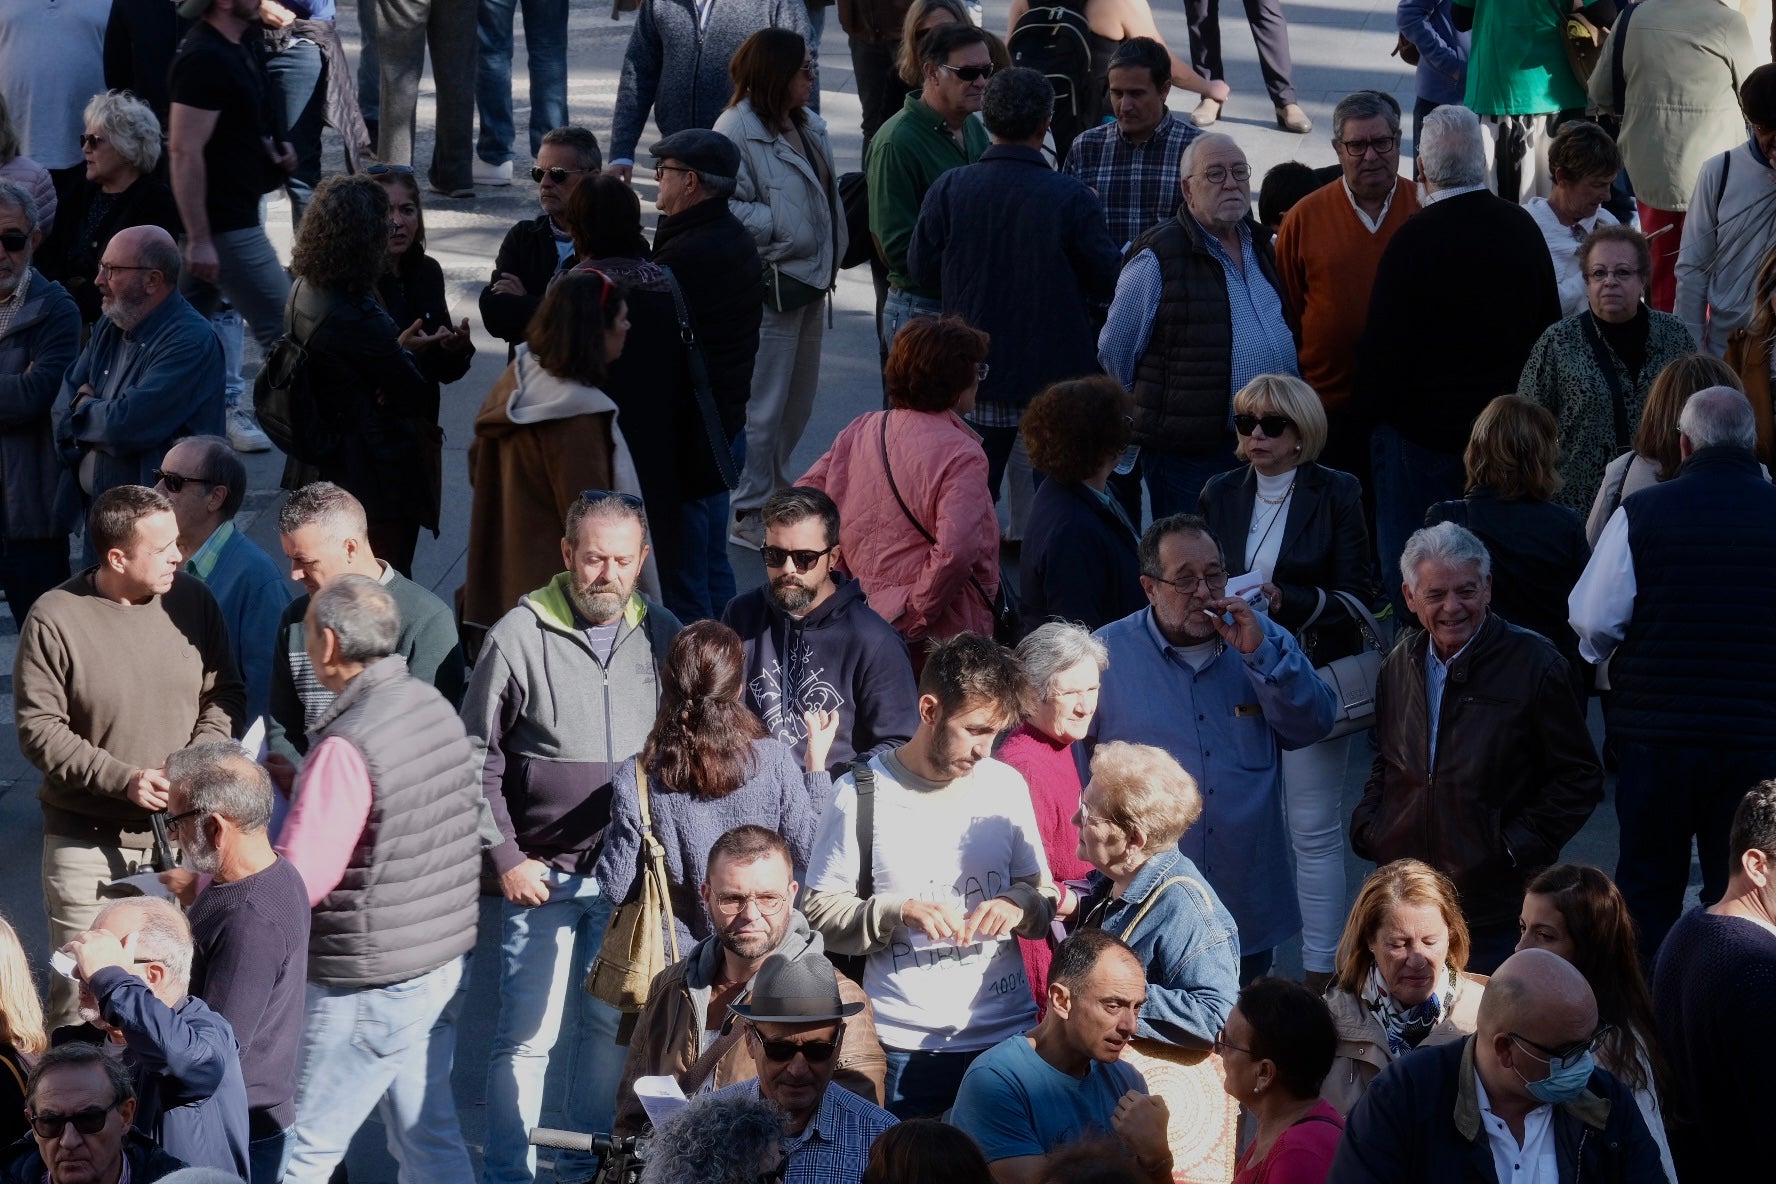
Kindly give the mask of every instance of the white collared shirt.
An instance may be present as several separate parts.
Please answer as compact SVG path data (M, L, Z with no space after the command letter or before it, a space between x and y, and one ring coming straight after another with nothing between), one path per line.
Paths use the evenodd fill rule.
M1499 1184L1559 1184L1558 1160L1552 1126L1554 1107L1545 1103L1529 1111L1524 1120L1524 1137L1521 1146L1506 1121L1492 1111L1485 1086L1476 1067L1475 1076L1481 1121L1491 1149Z
M1391 187L1378 216L1372 219L1360 205L1354 195L1347 180L1341 178L1340 182L1353 210L1357 215L1360 221L1372 235L1378 232L1389 212L1393 198L1398 192L1398 184Z

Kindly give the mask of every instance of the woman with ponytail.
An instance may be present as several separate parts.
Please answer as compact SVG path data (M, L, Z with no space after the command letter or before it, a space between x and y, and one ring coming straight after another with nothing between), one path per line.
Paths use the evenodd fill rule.
M653 833L664 848L680 956L713 931L701 894L709 851L721 834L750 823L774 831L788 843L798 872L806 866L820 815L832 789L824 765L838 725L837 712L809 711L805 716L809 738L804 768L798 770L792 750L769 734L763 722L744 704L744 652L739 635L718 621L703 620L686 627L671 643L661 675L661 693L654 724L641 753L613 769L610 821L593 875L612 906L627 902L638 889L643 851L639 775L645 776ZM761 921L773 930L782 922L766 915Z

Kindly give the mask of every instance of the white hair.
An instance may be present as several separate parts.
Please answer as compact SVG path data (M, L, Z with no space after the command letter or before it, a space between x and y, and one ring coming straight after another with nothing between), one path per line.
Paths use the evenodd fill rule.
M140 896L120 899L105 905L92 923L94 928L101 928L113 913L124 910L136 913L136 955L139 959L161 963L182 996L189 986L194 951L192 934L183 912L169 901L156 897Z
M1425 117L1419 139L1418 154L1427 184L1436 189L1450 189L1484 184L1486 172L1484 143L1478 117L1472 110L1455 103L1436 108Z
M113 90L94 96L86 105L83 114L85 127L101 131L123 159L140 173L153 173L162 153L162 128L151 107L137 96L127 90Z
M1697 391L1685 403L1679 416L1679 431L1694 449L1722 445L1752 450L1756 443L1756 426L1752 407L1744 394L1728 386L1713 386Z
M1401 559L1401 576L1406 585L1416 593L1419 581L1418 570L1425 561L1434 560L1453 566L1471 563L1478 565L1478 575L1483 580L1489 578L1491 571L1490 555L1482 541L1470 531L1452 522L1444 522L1418 530L1406 542Z
M1089 658L1101 673L1109 664L1108 647L1081 625L1062 621L1052 621L1039 626L1023 639L1016 648L1017 655L1024 667L1031 686L1039 697L1046 698L1059 675Z
M1181 155L1179 168L1181 179L1190 177L1196 153L1201 148L1215 144L1226 144L1238 149L1238 142L1230 135L1222 133L1205 133L1190 141Z

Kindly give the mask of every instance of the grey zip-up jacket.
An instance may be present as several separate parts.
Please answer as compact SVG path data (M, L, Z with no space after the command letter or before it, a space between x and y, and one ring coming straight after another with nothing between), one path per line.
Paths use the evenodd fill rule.
M611 129L610 162L632 162L651 108L663 137L688 128L711 128L734 93L728 66L740 44L767 26L787 29L809 39L810 27L804 0L716 0L708 5L707 21L699 29L696 0L642 0L623 64Z
M74 524L69 515L56 515L56 496L63 469L56 456L50 413L65 373L80 353L81 317L73 297L60 285L32 269L23 303L0 338L0 538L7 540L45 540L66 533Z
M655 720L664 655L681 626L670 612L636 593L626 607L608 663L597 658L568 598L569 573L562 572L544 587L525 596L488 632L461 709L487 807L481 814L481 840L501 875L533 857L564 873L585 875L593 869L610 816L612 772L642 748Z

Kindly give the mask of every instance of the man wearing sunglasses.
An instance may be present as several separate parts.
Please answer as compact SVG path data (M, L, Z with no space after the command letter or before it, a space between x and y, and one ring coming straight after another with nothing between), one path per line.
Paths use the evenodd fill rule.
M809 952L793 958L781 952L771 955L758 972L744 1001L730 1006L758 1074L753 1080L727 1087L723 1095L762 1097L783 1112L785 1184L826 1184L859 1180L868 1164L870 1148L878 1135L898 1122L895 1116L844 1088L830 1088L847 1032L847 1022L869 1006L863 999L844 1000L833 964L819 952Z
M827 760L835 777L858 756L867 759L909 740L918 724L916 687L904 639L870 607L859 583L838 571L840 518L836 504L823 491L803 485L776 491L763 506L765 583L732 599L721 619L739 634L745 647L746 703L801 760L809 737L804 711L838 711L839 725Z
M514 224L503 238L495 259L492 278L480 295L479 307L487 332L509 343L509 357L526 337L528 324L542 300L552 276L574 262L575 252L563 213L568 195L581 178L599 174L603 161L598 139L590 130L576 125L551 129L543 137L530 173L538 188L539 216Z
M1479 1008L1477 1032L1467 1039L1426 1049L1394 1061L1371 1084L1348 1116L1327 1184L1399 1184L1491 1178L1507 1184L1666 1184L1660 1154L1630 1089L1594 1061L1593 1049L1607 1029L1600 1028L1594 995L1584 976L1564 958L1540 948L1514 954L1491 976Z
M91 1043L73 1042L52 1047L35 1063L26 1085L25 1106L33 1140L20 1140L0 1151L0 1182L21 1184L150 1184L186 1166L132 1126L138 1106L133 1085L121 1062Z

